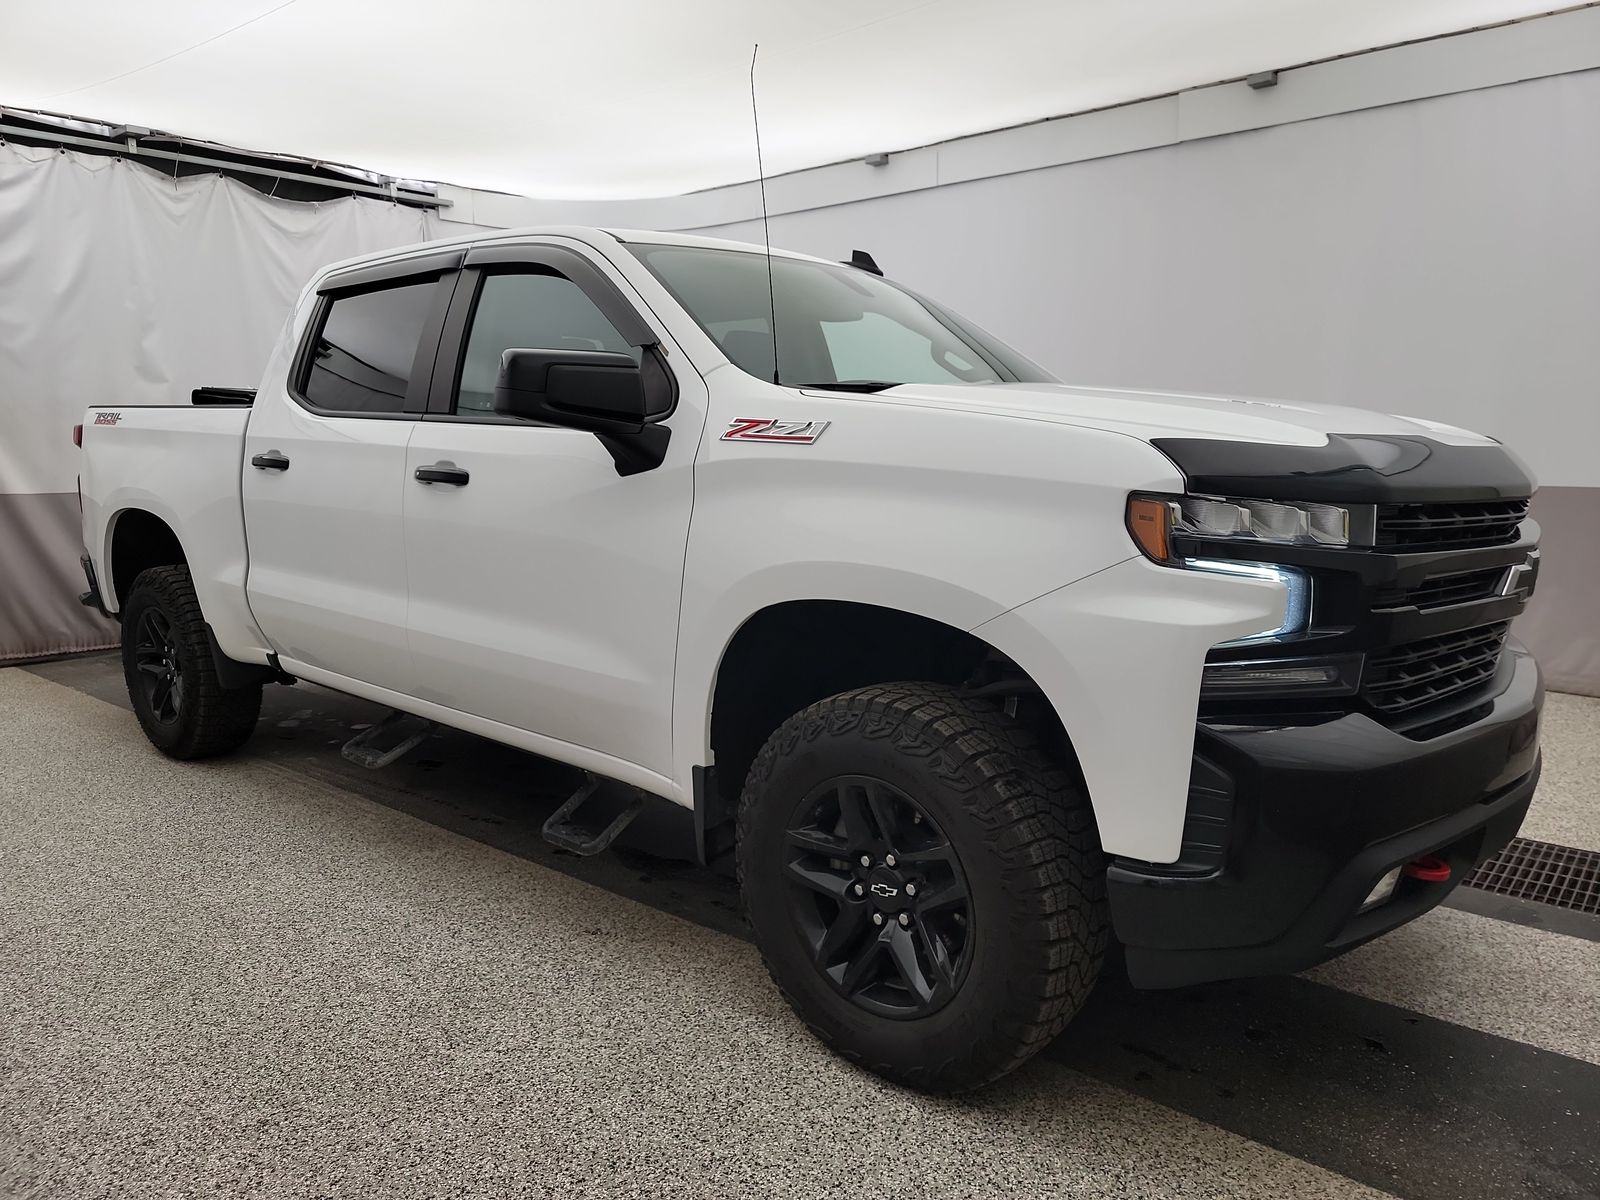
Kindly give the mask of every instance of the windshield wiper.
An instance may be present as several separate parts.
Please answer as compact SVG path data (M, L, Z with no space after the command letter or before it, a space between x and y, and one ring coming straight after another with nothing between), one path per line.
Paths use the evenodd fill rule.
M867 380L848 380L844 381L803 383L788 385L805 389L827 389L850 392L872 393L902 385L897 381Z

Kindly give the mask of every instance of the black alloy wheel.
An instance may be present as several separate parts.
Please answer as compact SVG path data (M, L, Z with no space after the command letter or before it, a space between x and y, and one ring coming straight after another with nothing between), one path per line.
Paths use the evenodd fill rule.
M902 1019L928 1016L946 1004L960 988L972 956L973 925L971 896L960 860L947 837L919 804L896 786L868 776L848 775L830 779L804 797L788 827L786 873L794 916L817 967L839 993L858 1006L877 1015Z
M165 754L176 759L196 759L229 752L242 745L256 725L261 703L260 682L225 688L220 680L216 647L200 607L187 566L167 563L138 573L122 603L122 663L130 702L141 728L152 743Z
M180 718L184 696L184 680L170 620L158 608L148 608L139 617L134 640L134 654L141 685L152 716L162 725L175 725Z
M747 772L738 812L737 864L741 890L755 939L773 979L802 1020L831 1048L861 1066L913 1087L948 1093L982 1086L1036 1054L1071 1019L1097 981L1110 930L1105 895L1105 866L1090 806L1067 759L995 703L949 684L910 681L871 685L828 697L795 713L770 735Z

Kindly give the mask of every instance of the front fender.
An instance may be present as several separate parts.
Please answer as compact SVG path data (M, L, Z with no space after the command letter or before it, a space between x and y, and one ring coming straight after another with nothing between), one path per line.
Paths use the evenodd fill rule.
M693 768L710 762L710 709L721 656L739 628L760 609L794 600L842 600L895 609L966 631L1127 558L1134 550L1123 521L1129 491L1182 491L1182 477L1170 461L1139 438L1115 432L967 409L933 407L893 394L850 396L781 389L730 368L713 372L712 405L697 458L695 500L685 564L674 699L674 776L689 795ZM816 423L823 433L803 444L775 444L719 437L739 420L754 418Z
M1181 851L1202 671L1207 651L1219 642L1269 628L1284 618L1286 589L1276 581L1161 567L1137 556L1004 613L972 630L1026 670L1054 707L1075 748L1106 852L1157 863L1176 861Z

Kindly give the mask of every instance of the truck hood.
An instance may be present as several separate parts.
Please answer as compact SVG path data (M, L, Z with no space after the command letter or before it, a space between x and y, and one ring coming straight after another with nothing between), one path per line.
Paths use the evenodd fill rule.
M1244 397L1090 388L1056 384L928 385L906 384L872 394L874 401L967 411L1117 431L1148 442L1156 438L1201 438L1306 446L1323 446L1331 435L1423 436L1447 445L1492 446L1495 440L1459 428L1419 418L1389 415L1358 408L1298 403Z

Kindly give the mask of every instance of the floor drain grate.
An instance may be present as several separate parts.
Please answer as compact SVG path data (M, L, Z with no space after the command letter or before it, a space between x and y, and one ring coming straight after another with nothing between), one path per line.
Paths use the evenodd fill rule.
M1466 881L1466 885L1499 894L1535 901L1588 913L1600 913L1600 852L1575 848L1523 838L1514 838L1499 855L1483 863Z

